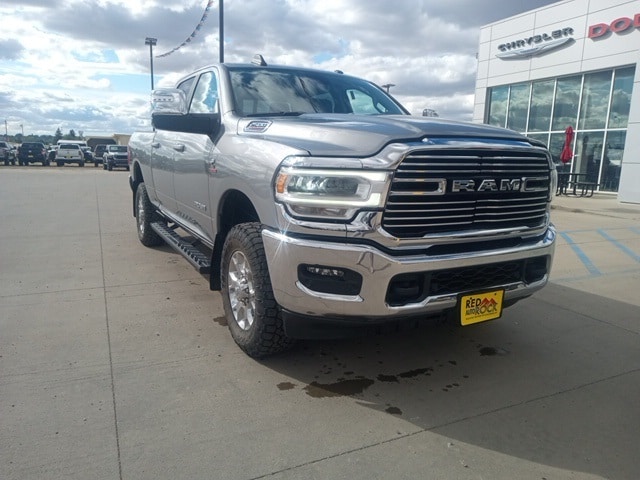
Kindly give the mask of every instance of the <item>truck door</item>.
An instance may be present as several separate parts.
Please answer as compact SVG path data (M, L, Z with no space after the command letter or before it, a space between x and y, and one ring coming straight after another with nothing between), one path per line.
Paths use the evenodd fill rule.
M177 140L174 146L174 183L177 212L186 225L196 233L214 242L212 218L215 214L211 209L209 198L209 179L210 171L214 166L214 161L217 150L210 135L197 133L187 133L181 132L174 136ZM198 79L189 108L189 113L202 114L217 113L219 108L219 98L217 75L212 71L202 73Z
M174 184L176 148L180 149L179 142L176 142L176 132L157 129L152 145L151 151L152 159L152 172L154 187L158 201L171 213L177 212L177 207ZM192 76L179 84L177 88L183 90L188 99L196 77Z
M159 203L171 212L176 212L176 205L173 181L174 169L174 132L157 130L151 145L153 186Z

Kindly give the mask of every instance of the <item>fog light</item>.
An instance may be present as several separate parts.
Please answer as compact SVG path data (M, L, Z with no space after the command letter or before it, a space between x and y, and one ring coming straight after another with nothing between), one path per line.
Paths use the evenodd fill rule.
M308 265L306 268L307 271L312 274L330 277L338 277L342 278L345 274L344 271L338 269L326 267L312 266Z
M347 295L351 296L359 294L362 287L362 276L357 272L347 269L330 266L302 264L298 266L298 281L307 288L317 292L341 295Z

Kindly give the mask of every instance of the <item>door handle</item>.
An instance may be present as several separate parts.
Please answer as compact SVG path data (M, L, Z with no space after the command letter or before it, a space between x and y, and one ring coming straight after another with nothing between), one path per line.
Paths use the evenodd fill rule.
M174 144L173 147L173 149L179 152L184 152L185 150L185 145L183 144Z
M153 142L151 145L152 148L160 148L160 143L158 142Z

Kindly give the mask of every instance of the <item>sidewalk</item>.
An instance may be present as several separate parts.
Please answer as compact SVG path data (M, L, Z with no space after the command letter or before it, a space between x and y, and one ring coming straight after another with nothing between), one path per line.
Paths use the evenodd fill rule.
M552 210L560 210L578 213L586 213L611 217L640 220L640 204L622 203L618 200L617 196L613 194L602 194L597 193L592 197L582 197L570 195L562 195L554 196L551 206Z

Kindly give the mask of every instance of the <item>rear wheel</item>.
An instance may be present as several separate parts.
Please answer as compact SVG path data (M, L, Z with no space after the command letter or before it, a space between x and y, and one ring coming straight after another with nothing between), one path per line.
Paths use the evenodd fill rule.
M161 220L155 208L149 199L145 184L142 183L137 186L135 197L136 221L138 237L142 244L149 247L158 246L163 244L163 240L151 227L151 223Z
M281 310L274 297L261 235L261 225L257 223L248 223L234 226L228 234L223 247L221 277L223 304L230 332L234 340L243 351L252 357L258 358L284 351L293 345L295 341L285 336L281 315Z
M57 167L61 167L65 164L63 162L56 162Z

